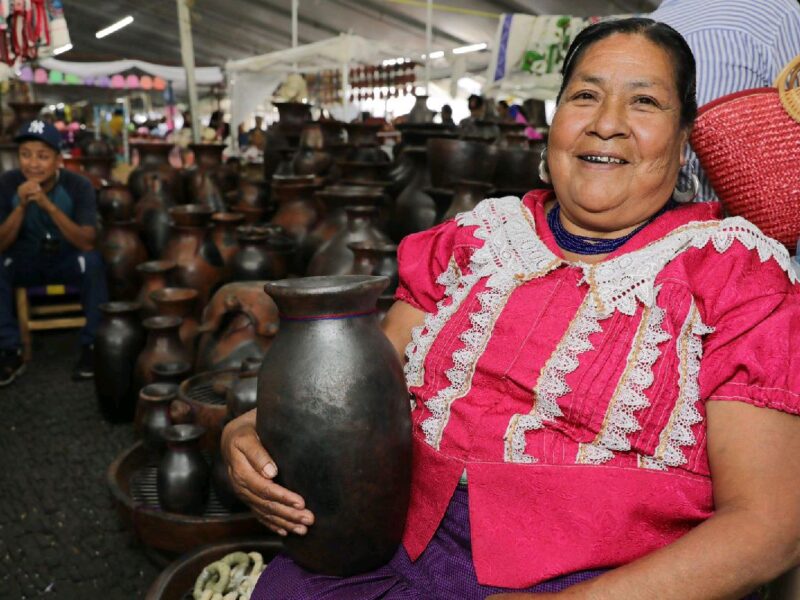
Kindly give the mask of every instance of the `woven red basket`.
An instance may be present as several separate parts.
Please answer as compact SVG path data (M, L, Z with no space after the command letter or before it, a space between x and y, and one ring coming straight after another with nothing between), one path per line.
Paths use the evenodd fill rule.
M784 70L775 82L777 87L751 89L724 96L700 108L690 142L728 214L745 217L768 235L783 243L793 253L800 236L800 109L800 90L798 84L800 61L799 55Z

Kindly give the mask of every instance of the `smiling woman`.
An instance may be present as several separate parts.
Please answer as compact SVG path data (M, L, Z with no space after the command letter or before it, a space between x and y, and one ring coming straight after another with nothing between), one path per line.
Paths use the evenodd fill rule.
M482 600L492 593L518 590L509 597L649 600L739 598L800 562L800 356L790 345L800 336L800 293L785 249L742 218L722 219L718 204L679 204L672 201L681 158L696 111L693 58L684 40L668 26L645 19L627 19L591 25L576 37L566 57L563 86L550 133L547 163L555 192L536 190L521 198L485 199L472 211L404 239L398 250L400 285L383 327L398 352L406 351L405 380L411 394L414 455L411 499L402 546L388 565L354 578L333 578L307 572L285 557L277 557L263 574L253 598ZM278 469L254 431L255 413L247 413L227 426L221 442L237 489L267 525L281 535L314 535L314 505L274 482Z

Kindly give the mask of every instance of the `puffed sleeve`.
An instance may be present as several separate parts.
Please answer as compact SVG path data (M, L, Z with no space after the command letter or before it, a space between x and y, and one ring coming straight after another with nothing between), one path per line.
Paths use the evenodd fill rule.
M399 284L394 298L405 302L425 312L436 312L436 304L444 295L445 287L436 281L447 268L454 257L455 239L459 228L452 219L427 230L406 236L401 242L398 249Z
M711 315L713 331L705 337L699 378L701 397L706 400L738 401L800 415L800 286L794 284L773 258L761 263L756 256L756 252L750 251L744 264L730 270L727 277L723 277L713 301L706 304Z

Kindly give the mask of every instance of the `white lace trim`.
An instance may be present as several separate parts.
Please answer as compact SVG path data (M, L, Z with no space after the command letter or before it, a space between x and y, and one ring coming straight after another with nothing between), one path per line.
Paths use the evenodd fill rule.
M422 429L429 444L438 449L443 432L449 420L451 406L454 401L468 393L476 365L490 338L496 321L512 292L525 281L542 276L559 265L560 261L550 252L536 234L532 215L517 197L484 200L472 211L456 216L459 226L477 225L475 236L486 241L482 247L474 252L470 261L470 274L464 278L486 279L486 289L477 295L480 310L469 315L471 327L458 336L465 346L452 353L453 366L445 372L450 384L424 403L433 414L422 422Z
M445 287L444 297L437 304L437 311L433 313L427 313L423 324L412 329L411 340L407 346L405 352L407 359L404 369L407 386L412 387L424 385L424 367L425 359L434 341L452 315L456 313L462 303L479 278L471 274L463 278L455 259L451 258L448 268L437 278L437 283Z
M640 457L639 464L644 468L666 470L667 466L676 467L684 464L688 461L681 447L694 445L696 441L691 427L703 420L696 406L700 398L699 385L700 361L702 357L702 336L713 332L714 328L705 325L693 300L691 307L682 327L677 347L680 377L678 399L666 426L659 436L659 445L652 457Z
M533 391L534 405L529 414L514 414L504 435L505 448L504 457L505 462L530 463L538 462L536 458L526 453L526 432L543 428L545 421L552 421L563 415L557 400L571 391L566 381L566 376L576 370L579 364L579 356L594 348L588 338L593 334L602 331L594 305L587 294L563 337L541 371Z
M798 278L791 267L791 259L785 247L762 233L757 227L739 216L720 221L708 222L691 222L677 229L665 237L638 250L594 265L581 264L584 274L583 282L589 283L599 313L603 314L618 311L627 315L635 315L638 301L651 308L654 303L654 281L659 272L671 261L681 253L692 248L704 248L710 241L719 253L725 252L736 239L749 250L756 250L762 263L773 258L787 274L792 282L797 282Z
M626 363L626 367L620 379L607 409L602 428L593 442L589 444L580 444L576 462L582 464L602 464L612 459L615 452L626 452L631 450L630 442L627 436L642 429L635 416L636 412L650 406L650 402L644 392L651 386L654 380L653 366L661 354L658 346L671 339L670 334L663 329L662 325L666 312L655 303L651 309L645 308Z

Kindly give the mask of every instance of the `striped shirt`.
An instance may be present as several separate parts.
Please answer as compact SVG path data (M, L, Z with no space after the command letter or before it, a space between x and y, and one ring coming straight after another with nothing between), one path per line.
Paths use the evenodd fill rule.
M800 3L796 0L663 0L659 8L649 16L655 20L667 23L683 35L694 54L697 64L697 100L699 107L722 96L745 89L772 86L776 77L786 64L800 53ZM697 172L701 185L697 200L702 201L715 200L716 196L699 164L695 154L690 152L686 170Z

